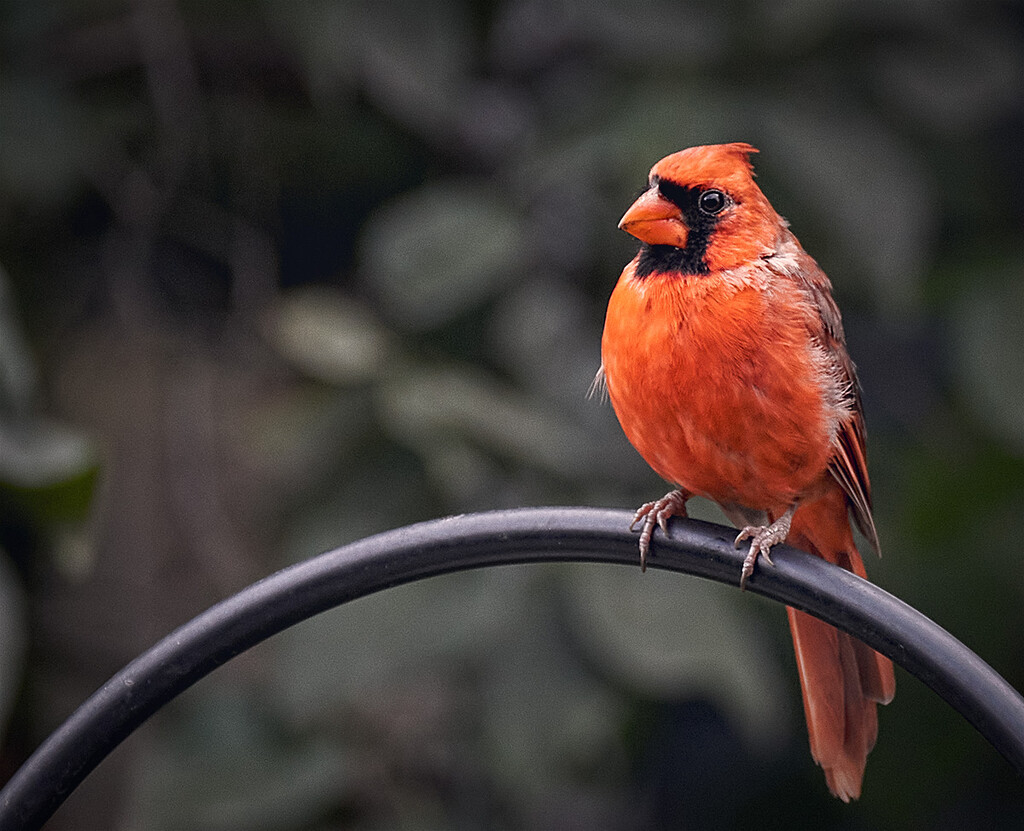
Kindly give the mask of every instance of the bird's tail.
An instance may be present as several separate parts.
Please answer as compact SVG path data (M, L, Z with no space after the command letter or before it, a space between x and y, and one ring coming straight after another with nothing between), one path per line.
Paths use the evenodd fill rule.
M886 704L894 697L895 681L891 662L855 638L803 612L787 608L798 668L812 756L823 769L831 792L845 802L859 797L867 756L875 743L878 725L876 703ZM866 578L863 562L854 544L843 491L837 486L820 499L801 505L795 513L787 543L820 557Z

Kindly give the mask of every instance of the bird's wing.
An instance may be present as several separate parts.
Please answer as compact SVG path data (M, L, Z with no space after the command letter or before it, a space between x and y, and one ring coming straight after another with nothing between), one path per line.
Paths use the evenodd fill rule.
M826 275L812 260L811 267L803 269L801 276L818 311L822 328L819 336L832 360L849 405L849 416L840 425L833 443L832 455L828 467L830 473L841 486L848 497L855 522L876 552L880 551L877 532L872 515L871 491L866 458L866 434L860 386L855 367L847 351L840 313L831 292L831 285Z

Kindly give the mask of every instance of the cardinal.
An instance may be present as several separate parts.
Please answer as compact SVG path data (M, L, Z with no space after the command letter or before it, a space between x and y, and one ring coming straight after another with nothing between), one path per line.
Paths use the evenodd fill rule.
M637 509L631 528L640 523L640 566L645 567L656 526L667 534L667 519L686 515L686 501L695 494L714 501L740 530L735 544L750 540L739 580L742 589L761 560L770 565L771 547L784 541L866 578L865 568L854 541L850 517L876 552L879 543L872 515L860 388L828 277L804 249L754 181L751 144L734 143L690 148L665 157L651 168L647 187L623 215L618 227L640 240L640 250L624 270L610 297L602 340L602 367L598 374L626 436L644 459L675 490ZM829 791L845 802L860 796L866 759L877 738L877 704L891 701L895 686L892 663L856 639L803 612L788 607L812 755L824 771Z

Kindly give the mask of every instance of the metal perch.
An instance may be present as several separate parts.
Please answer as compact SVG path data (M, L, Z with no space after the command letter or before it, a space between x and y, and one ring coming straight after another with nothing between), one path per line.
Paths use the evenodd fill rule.
M541 562L603 562L638 567L635 535L627 530L630 517L625 511L582 508L536 508L469 514L422 523L375 535L279 571L214 606L163 639L116 674L61 725L31 756L0 792L0 831L40 828L82 780L124 739L157 710L219 666L245 650L296 623L351 600L406 582L471 568ZM956 709L1024 776L1024 699L986 663L938 625L882 589L820 559L781 545L772 550L775 568L761 564L747 583L748 590L806 611L858 637L923 681ZM732 547L736 530L693 520L672 520L669 539L657 537L648 565L737 585L745 553Z

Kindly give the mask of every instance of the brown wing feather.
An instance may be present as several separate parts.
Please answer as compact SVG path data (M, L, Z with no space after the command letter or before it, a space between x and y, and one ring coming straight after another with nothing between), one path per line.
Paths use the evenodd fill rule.
M860 387L855 367L847 352L840 313L831 292L831 284L824 272L811 260L809 267L805 268L801 276L818 311L822 328L820 335L825 346L835 363L835 368L848 400L850 416L840 427L834 442L833 453L828 466L829 471L846 493L857 526L867 539L876 553L880 552L878 537L872 514L871 492L866 459L866 436Z
M872 516L870 486L867 469L863 418L858 408L850 419L840 428L828 470L841 486L849 499L854 520L875 551L880 552L878 536Z

